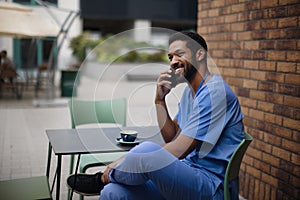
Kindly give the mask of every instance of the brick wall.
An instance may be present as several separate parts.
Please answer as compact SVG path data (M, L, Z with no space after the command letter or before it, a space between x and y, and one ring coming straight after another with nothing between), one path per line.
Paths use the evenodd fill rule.
M241 166L240 177L240 194L244 197L251 200L264 199L300 199L300 94L300 0L198 0L198 32L205 37L208 42L209 52L217 65L220 72L238 96L244 113L246 130L254 137Z

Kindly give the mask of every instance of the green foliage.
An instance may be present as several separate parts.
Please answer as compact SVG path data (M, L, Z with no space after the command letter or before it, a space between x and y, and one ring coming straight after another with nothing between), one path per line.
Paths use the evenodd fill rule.
M162 50L162 47L154 46L144 42L137 42L127 37L112 37L108 36L101 38L98 40L93 40L89 38L89 34L85 31L84 33L75 37L71 39L70 46L73 50L73 54L81 63L86 57L86 49L92 49L97 61L102 62L167 62L168 60L165 51ZM144 51L146 49L151 50L149 51Z

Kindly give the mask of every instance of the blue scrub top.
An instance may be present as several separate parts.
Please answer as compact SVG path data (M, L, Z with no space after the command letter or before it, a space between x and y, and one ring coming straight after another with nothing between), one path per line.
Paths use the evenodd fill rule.
M236 96L227 83L222 79L220 75L213 75L203 87L199 87L195 95L193 93L191 89L187 86L184 91L178 106L178 112L175 117L181 130L181 134L194 138L203 142L182 161L194 167L204 169L214 174L223 181L227 165L233 152L244 138L244 132L242 120L244 116L241 111L240 105Z

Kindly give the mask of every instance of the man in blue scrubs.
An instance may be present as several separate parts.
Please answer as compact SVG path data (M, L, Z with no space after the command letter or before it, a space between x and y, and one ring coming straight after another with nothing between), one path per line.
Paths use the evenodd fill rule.
M153 200L166 199L170 200L223 199L223 183L226 167L232 154L244 137L243 116L237 97L219 75L210 73L207 66L207 44L201 36L193 32L181 32L171 36L169 40L169 50L168 55L170 62L170 70L160 74L157 84L155 100L158 123L163 137L166 143L162 146L149 142L145 142L133 148L126 156L107 166L105 172L92 175L79 175L74 186L74 176L68 177L68 185L79 193L89 194L100 192L100 200L112 199L145 200ZM173 120L170 116L165 99L173 87L181 83L187 83L178 107L178 112ZM231 184L231 197L238 200L238 180L234 180Z

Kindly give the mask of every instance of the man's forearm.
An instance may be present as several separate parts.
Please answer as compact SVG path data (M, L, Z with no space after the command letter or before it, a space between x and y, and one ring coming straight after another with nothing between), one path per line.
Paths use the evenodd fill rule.
M160 128L161 132L165 142L167 143L173 140L176 135L177 130L176 126L172 120L169 115L165 101L155 101L156 109L158 124Z

